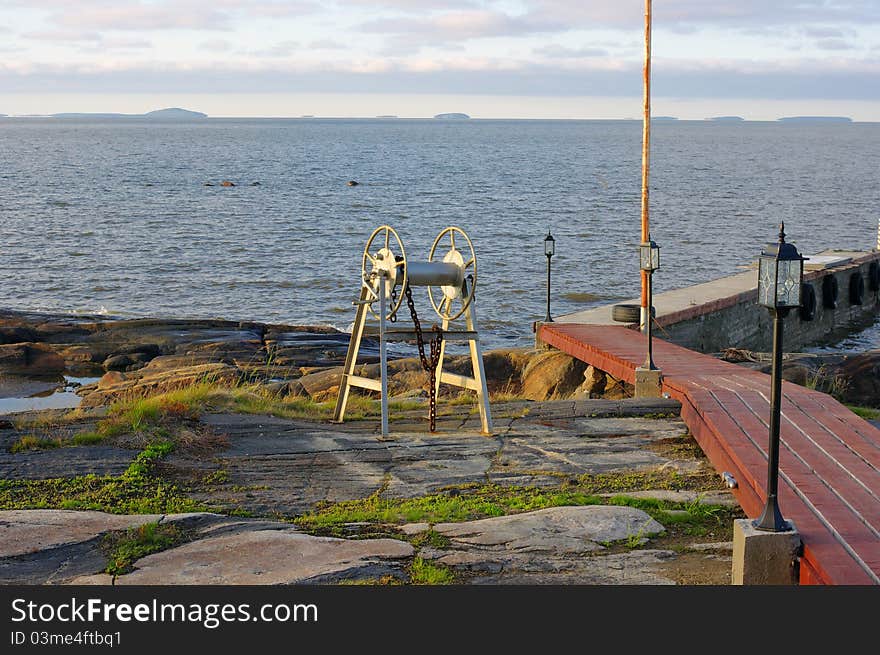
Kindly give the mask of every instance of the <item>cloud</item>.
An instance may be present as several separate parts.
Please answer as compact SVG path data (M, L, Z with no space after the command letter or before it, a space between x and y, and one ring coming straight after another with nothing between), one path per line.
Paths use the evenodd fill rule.
M138 3L129 6L89 7L60 11L50 19L55 23L68 28L85 28L103 30L145 31L179 29L193 29L204 30L229 29L229 15L214 9L182 5L177 6L165 5L147 5Z
M829 24L859 24L880 22L880 4L874 0L849 0L845 2L822 0L732 0L665 0L653 4L653 25L658 28L681 24L710 25L718 27L806 24L822 23ZM526 3L528 18L557 23L564 21L575 27L632 27L642 24L644 13L644 3L635 0L600 1L559 0L533 0Z
M46 31L29 32L21 35L27 39L42 41L49 41L65 43L73 43L87 41L97 41L101 39L101 35L97 32L91 31L69 30L50 30Z
M856 31L850 28L819 26L817 27L807 27L802 30L803 34L808 37L819 38L833 38L852 37L857 35Z
M267 57L271 58L276 57L286 57L299 49L299 45L296 41L288 40L267 48L250 51L249 54L258 57Z
M819 39L815 44L818 49L825 50L840 51L856 49L856 46L851 42L843 39L835 38Z
M230 52L233 48L233 44L231 41L224 39L210 39L199 44L197 49L213 52Z
M430 58L414 60L405 68L382 59L366 59L349 64L316 70L300 60L273 67L245 62L237 66L127 65L116 62L46 67L39 70L25 63L0 60L0 84L6 92L36 92L51 88L57 92L250 93L295 88L300 92L401 93L554 96L641 96L641 71L637 64L605 69L587 66L565 69L526 62L513 64L464 57L440 66ZM696 98L825 99L880 101L880 85L876 85L880 61L862 65L857 71L846 68L846 61L804 60L797 65L770 67L760 62L735 67L729 63L707 62L699 66L659 61L654 71L653 90L656 97Z
M41 4L43 8L50 10L47 20L49 24L65 28L86 28L96 30L151 31L184 29L193 30L233 30L238 18L275 18L297 16L316 11L320 5L308 0L157 0L152 2L145 0L81 0L74 2L59 0L44 0ZM12 0L11 4L33 8L33 3Z
M607 56L609 54L607 50L600 48L591 47L583 48L570 48L552 44L537 48L532 51L536 54L551 58L587 58Z
M330 39L321 39L319 40L313 41L308 44L308 49L319 50L343 50L349 47L341 42Z
M379 8L389 8L398 10L403 12L420 14L430 10L469 9L478 8L486 3L473 0L337 0L336 5L343 7L350 7L354 8L363 7L373 10Z
M447 40L458 40L486 36L493 36L510 32L510 19L501 13L484 11L469 11L467 12L445 13L440 15L421 18L380 18L361 24L360 29L365 32L385 34L406 34L417 35L421 39L428 39L433 42L441 42Z
M97 32L55 30L55 31L27 33L23 35L27 39L75 45L80 45L80 52L99 52L113 50L141 49L152 47L152 43L147 39L135 37L106 37Z

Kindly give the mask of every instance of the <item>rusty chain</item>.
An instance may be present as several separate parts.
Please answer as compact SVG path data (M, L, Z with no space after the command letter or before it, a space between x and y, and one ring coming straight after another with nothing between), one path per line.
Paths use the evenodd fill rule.
M429 412L430 432L436 432L436 372L440 356L442 340L442 329L434 323L430 343L430 360L425 353L425 345L421 325L415 307L410 286L407 284L404 290L407 303L415 329L420 360L424 370L429 373Z

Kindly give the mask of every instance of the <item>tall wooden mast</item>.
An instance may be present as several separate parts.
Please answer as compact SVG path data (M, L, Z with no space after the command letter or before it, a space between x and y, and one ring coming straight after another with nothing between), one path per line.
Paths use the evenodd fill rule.
M651 110L651 42L652 0L645 0L645 44L643 97L644 101L642 158L641 223L641 241L646 243L650 238L649 203L650 144ZM641 270L641 328L646 331L648 317L650 317L648 305L648 272Z

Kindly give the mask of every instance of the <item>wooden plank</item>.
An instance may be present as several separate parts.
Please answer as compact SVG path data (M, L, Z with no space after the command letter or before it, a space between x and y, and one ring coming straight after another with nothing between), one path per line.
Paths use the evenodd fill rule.
M476 391L481 391L481 385L474 378L448 372L441 372L440 382Z
M880 542L877 538L880 522L880 432L825 394L784 383L782 434L783 450L780 485L780 503L786 516L794 520L805 541L800 575L802 584L880 584ZM739 483L733 494L749 516L756 517L763 510L767 462L770 377L655 338L655 361L663 372L663 391L682 402L681 416L717 471L730 471ZM542 325L540 339L621 379L633 381L634 369L644 361L645 343L642 333L620 326L558 325Z
M842 561L851 559L850 570L867 564L865 557L871 558L869 553L852 548L852 554L846 549L851 539L858 541L874 538L870 528L858 518L849 506L854 487L848 485L842 494L836 494L829 487L829 482L810 467L817 462L815 457L807 464L791 456L786 457L786 449L790 456L794 450L791 442L796 441L783 422L780 462L780 505L784 515L794 521L805 542L812 544L813 552L825 560ZM759 443L763 434L765 453L769 438L767 423L759 418L761 405L766 405L765 416L769 417L769 404L762 398L748 398L753 391L736 392L720 388L714 392L721 404L737 417L737 423ZM835 584L866 584L865 571L852 573L838 572L836 576L845 575L837 580ZM749 406L748 400L759 405L759 410ZM834 480L836 487L844 486L838 480ZM849 582L854 578L862 582Z
M382 387L381 380L378 380L355 375L349 375L348 380L350 385L368 389L379 392L381 393Z
M876 490L880 489L880 474L850 450L833 435L828 434L816 421L793 403L785 402L782 408L782 417L780 433L783 444L790 454L803 460L810 469L811 473L819 476L830 491L842 499L871 527L880 543L880 502ZM771 409L764 398L750 388L729 392L736 393L742 401L760 420L761 430L768 431L767 422Z
M864 477L880 476L880 431L867 424L866 429L860 425L862 419L840 405L850 416L840 412L838 416L832 416L828 410L832 403L840 404L829 396L823 404L816 398L825 394L797 387L783 385L783 398L784 406L793 410L793 416L811 426L810 435L821 441L820 445L847 465L850 470ZM760 388L752 380L742 379L735 382L740 385L759 392ZM876 440L870 438L870 430L876 431ZM857 432L855 428L861 428L862 432Z

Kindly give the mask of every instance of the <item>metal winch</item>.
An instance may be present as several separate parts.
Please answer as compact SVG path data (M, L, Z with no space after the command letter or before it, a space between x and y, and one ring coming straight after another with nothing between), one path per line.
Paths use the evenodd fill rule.
M360 295L343 373L334 418L335 422L342 422L351 386L380 392L382 435L388 435L387 341L416 341L422 366L429 373L430 429L434 433L436 425L436 399L441 383L473 390L477 396L483 433L490 434L492 427L484 368L475 312L475 292L477 276L477 262L472 242L464 230L455 226L446 227L437 236L429 252L427 261L409 261L399 235L391 226L383 225L372 232L363 251ZM378 336L380 353L380 380L354 374L361 340L366 336ZM468 342L474 376L470 377L442 371L446 344L451 341ZM429 300L441 323L432 325L427 343L412 295L412 287L427 287ZM400 327L397 313L405 299L413 326ZM464 317L464 329L450 329L451 322ZM378 326L368 326L367 321L370 316L378 322ZM388 322L398 326L389 328ZM424 349L429 344L429 355Z

